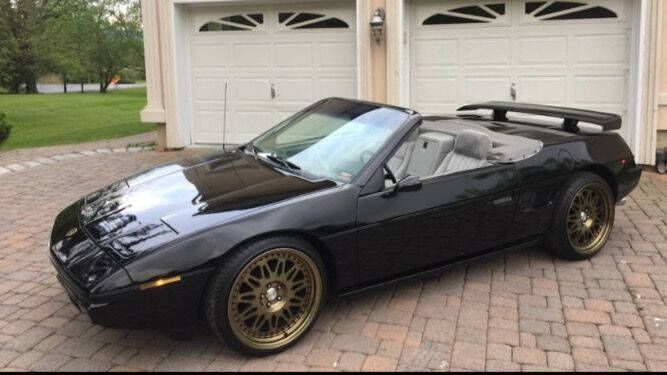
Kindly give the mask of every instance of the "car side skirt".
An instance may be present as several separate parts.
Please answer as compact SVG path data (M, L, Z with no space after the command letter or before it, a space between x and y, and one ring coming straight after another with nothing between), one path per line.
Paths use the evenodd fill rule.
M484 252L472 257L468 257L449 263L425 270L412 273L389 280L379 282L353 289L340 291L336 298L344 298L373 291L377 289L383 288L408 281L427 277L447 270L456 266L473 262L488 258L494 257L498 255L539 244L543 240L542 235L522 242L518 244L513 245L490 252Z

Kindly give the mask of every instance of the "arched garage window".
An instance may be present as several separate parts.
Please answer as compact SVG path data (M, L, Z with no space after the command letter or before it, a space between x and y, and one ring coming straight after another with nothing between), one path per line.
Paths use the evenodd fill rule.
M252 14L236 15L220 18L214 21L209 22L200 27L199 32L225 31L246 31L255 29L264 23L264 14L254 13Z
M506 3L490 3L490 4L463 6L436 13L427 18L423 23L424 26L435 25L474 24L479 23L492 23L506 14Z
M338 18L326 16L327 15L312 13L307 13L283 12L279 14L279 23L284 27L288 29L329 29L333 28L337 29L344 28L349 28L348 23Z
M592 5L588 3L563 1L528 1L525 5L525 14L530 15L539 21L570 20L596 19L613 18L618 18L617 13L612 10L602 6Z

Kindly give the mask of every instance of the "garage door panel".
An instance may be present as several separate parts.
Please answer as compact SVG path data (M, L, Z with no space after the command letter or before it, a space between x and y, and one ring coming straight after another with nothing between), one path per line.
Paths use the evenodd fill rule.
M319 60L317 64L320 67L328 68L326 67L345 68L356 69L356 43L352 41L347 42L319 42L317 47ZM356 70L354 74L356 75Z
M416 80L415 85L417 89L417 99L420 105L444 105L448 104L455 105L458 101L458 80L455 76L448 78L420 78Z
M553 65L564 66L567 61L567 38L564 36L537 36L533 37L524 37L518 38L518 66Z
M351 0L326 3L268 5L260 7L242 6L221 7L217 10L191 8L191 69L193 108L192 138L195 143L220 143L224 140L229 143L239 143L248 141L314 101L328 96L355 97L357 88L356 67L357 63L355 23L356 11L355 3ZM236 25L229 16L236 15L246 16L255 13L264 15L260 21L253 21L253 25ZM289 18L280 18L280 13L292 13L296 16L305 13L318 14L317 19L289 24ZM222 114L225 107L224 84L229 81L227 108L228 117L227 136L222 136Z
M459 62L458 49L458 40L454 39L449 39L447 40L421 40L417 41L413 44L415 61L414 65L416 68L431 67L457 66Z
M574 91L575 99L577 104L609 104L622 105L626 99L625 95L627 84L626 76L621 76L610 77L604 76L576 76L574 79Z
M281 79L277 79L275 84L278 93L279 93L276 99L278 103L293 102L309 102L314 95L313 80L310 78L306 77L299 79L289 79L285 78Z
M245 69L250 67L259 68L268 68L270 65L270 55L266 52L270 50L270 45L267 43L263 43L259 44L238 44L234 45L234 68L241 68Z
M476 102L492 100L509 100L509 88L511 84L511 77L507 76L505 77L483 77L469 78L465 79L465 100L468 102Z
M553 105L566 105L567 89L567 76L553 77L546 77L540 76L534 77L528 76L518 77L518 95L517 100L522 101L530 101L538 104Z
M195 101L224 101L225 97L225 83L228 81L224 79L200 78L196 78L193 83L197 87L194 97Z
M467 65L480 66L500 66L505 67L510 65L510 38L480 38L478 39L465 39L463 47L465 51L465 62Z
M218 143L222 142L223 111L208 111L200 110L195 112L195 120L198 125L194 134L195 142L200 143Z
M192 60L194 68L209 68L216 67L214 68L228 67L230 64L230 49L228 45L194 45L192 49Z
M271 89L271 80L268 78L255 78L253 79L236 79L235 78L231 97L234 97L235 101L240 103L245 102L264 102L270 99Z
M274 45L275 66L279 68L311 68L313 60L313 52L311 43L291 43L279 42Z
M193 81L199 80L212 79L222 79L226 80L230 75L231 69L227 69L223 68L220 69L216 68L194 68L193 71ZM253 74L256 76L256 72Z
M266 125L270 125L273 118L273 111L270 109L260 110L253 108L248 108L240 107L234 111L233 118L236 120L231 128L235 132L246 132L253 133L258 130L261 131L265 130Z
M323 78L318 81L319 87L318 93L315 100L323 99L327 97L333 97L352 98L356 97L356 78Z
M576 53L576 58L575 63L578 65L585 65L616 64L623 65L627 64L629 52L628 36L624 35L588 35L584 36L579 36L575 37Z
M455 16L457 6L484 7L484 1L459 1L415 0L412 4L410 38L410 91L411 105L425 114L443 113L469 103L493 100L511 101L513 88L518 101L577 107L618 113L628 119L628 98L632 25L628 16L631 2L619 0L589 0L579 3L570 11L546 11L542 14L538 8L528 11L524 0L504 0L508 16L483 23L473 23L441 16L429 25L425 20L434 15ZM610 9L613 13L598 9L593 12L586 11L597 6ZM549 0L542 5L544 9L556 3ZM607 18L595 18L601 14L608 14Z

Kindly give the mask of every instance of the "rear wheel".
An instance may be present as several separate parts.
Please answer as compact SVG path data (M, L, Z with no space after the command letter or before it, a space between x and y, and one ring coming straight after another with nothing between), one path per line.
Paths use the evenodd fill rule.
M546 239L547 246L556 254L562 257L575 260L588 259L598 253L606 243L612 230L614 221L615 207L613 195L607 183L599 176L592 173L582 172L574 176L567 184L559 199L555 209L554 221L551 230Z
M277 237L254 242L240 249L226 261L212 281L207 298L207 318L212 329L221 339L241 352L256 355L265 355L284 350L305 335L315 320L322 304L325 287L324 267L316 251L306 242L296 238L286 237Z

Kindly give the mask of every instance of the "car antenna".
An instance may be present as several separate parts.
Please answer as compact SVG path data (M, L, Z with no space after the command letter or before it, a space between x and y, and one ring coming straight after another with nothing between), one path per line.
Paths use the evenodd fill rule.
M227 112L227 101L228 87L228 83L226 80L225 85L224 105L223 114L223 137L222 141L223 141L222 147L223 145L223 150L225 153L227 152L225 143L226 141L226 132Z

